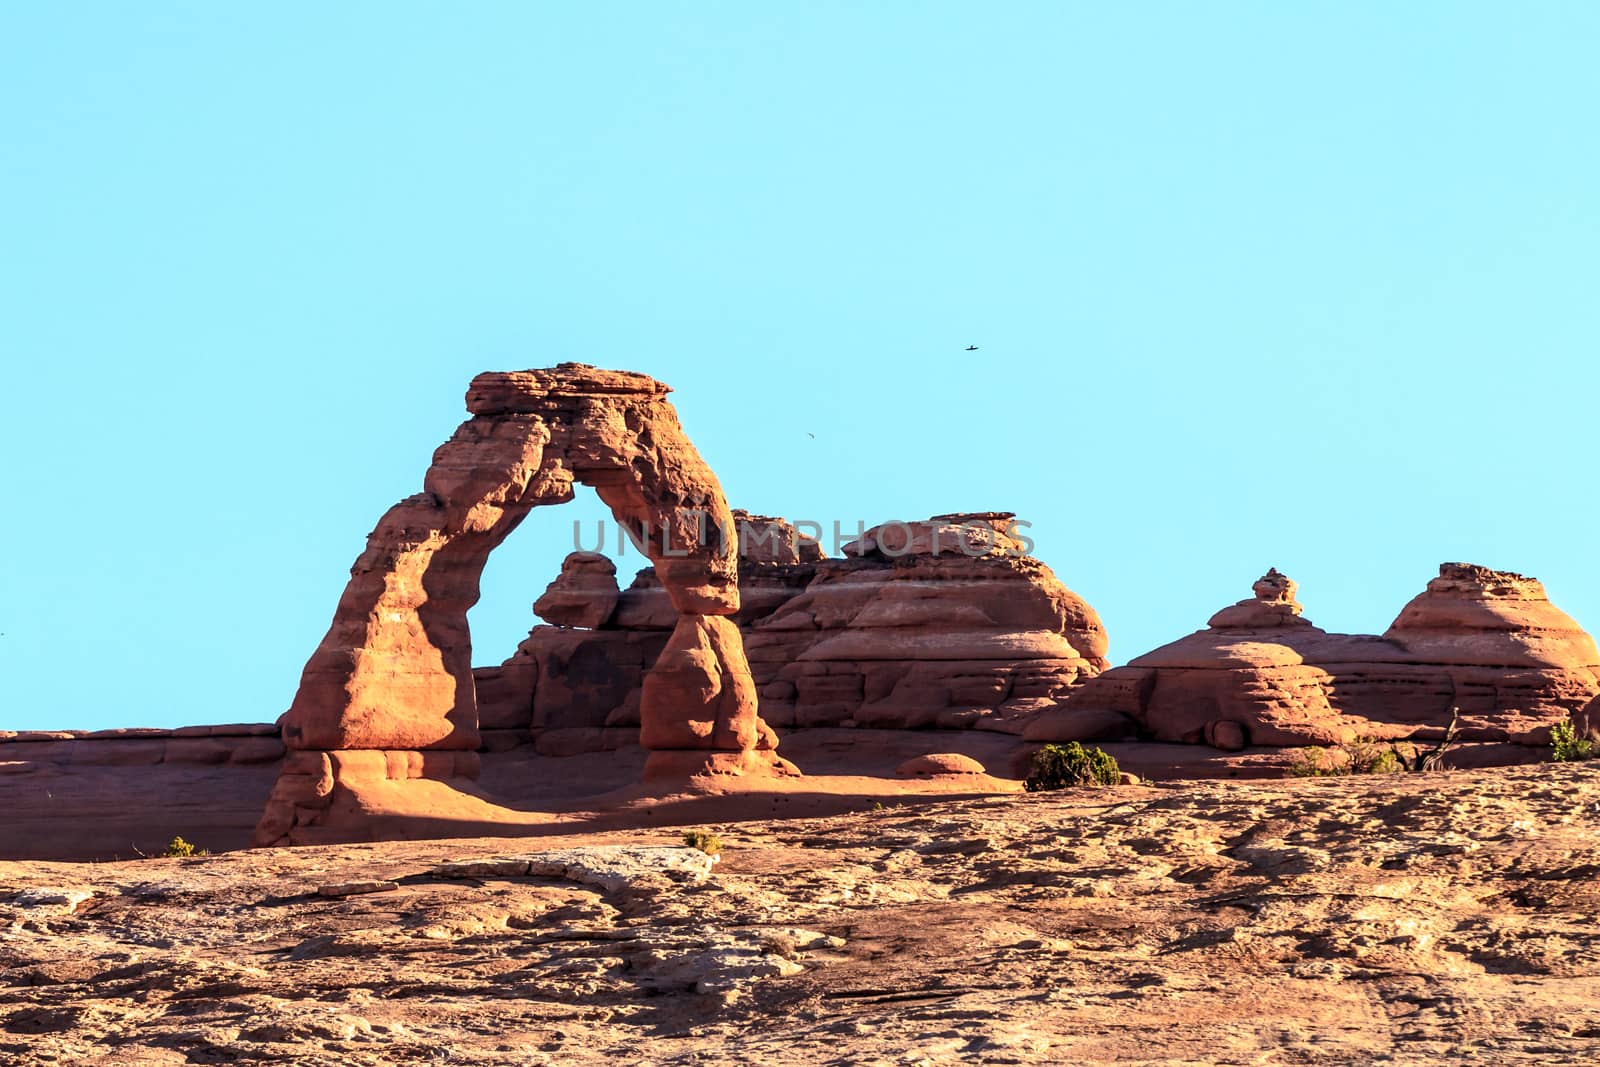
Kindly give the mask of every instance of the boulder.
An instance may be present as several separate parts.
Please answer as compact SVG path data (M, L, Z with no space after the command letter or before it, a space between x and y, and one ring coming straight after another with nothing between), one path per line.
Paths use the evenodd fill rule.
M610 618L617 605L620 593L616 579L616 568L610 559L600 553L578 551L569 554L563 562L560 573L533 606L534 614L556 626L594 629L604 625Z
M902 763L896 770L897 776L903 778L921 778L987 774L986 770L980 762L968 756L957 753L934 753L913 758Z

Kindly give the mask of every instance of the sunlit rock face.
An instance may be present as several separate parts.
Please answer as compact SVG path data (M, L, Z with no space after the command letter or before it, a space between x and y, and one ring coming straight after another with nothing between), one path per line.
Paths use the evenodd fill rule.
M1469 564L1445 563L1423 593L1410 602L1383 636L1332 634L1304 619L1293 582L1274 570L1255 584L1254 595L1215 614L1206 629L1138 657L1086 684L1057 711L1032 723L1027 738L1052 741L1069 732L1075 717L1116 713L1134 722L1142 735L1155 740L1208 743L1220 748L1344 743L1356 739L1436 739L1455 718L1461 739L1539 747L1547 742L1551 725L1579 710L1600 692L1600 650L1576 622L1552 604L1537 580Z
M580 551L570 553L563 562L560 574L533 605L534 613L553 625L586 629L593 629L605 624L615 610L619 597L615 565L601 553Z
M725 619L740 610L735 526L719 484L682 429L663 384L643 375L565 363L553 369L478 375L467 392L469 418L435 454L421 492L392 507L369 537L326 635L306 666L298 692L282 723L286 745L304 753L389 752L387 759L348 756L290 759L257 835L264 844L293 838L296 826L317 822L331 808L333 791L362 777L391 782L469 775L481 737L467 620L487 557L537 505L569 501L574 481L591 486L648 555L676 620L660 667L667 682L644 690L639 714L651 737L710 754L732 754L718 765L793 772L771 753L776 740L759 718L737 628ZM544 599L545 608L566 624L603 622L605 562L580 559ZM687 768L693 758L673 758L671 767ZM422 753L460 752L459 759ZM596 601L575 593L603 593Z
M752 624L745 643L770 721L780 726L974 727L1016 731L1025 719L1106 667L1107 637L1097 614L1083 599L1065 587L1045 564L1026 554L1008 512L946 514L922 522L882 524L844 547L845 559L823 561L802 593Z
M733 512L742 553L739 560L740 611L736 615L764 719L778 727L980 728L1019 733L1027 720L1106 667L1106 633L1092 607L1061 584L1046 565L1024 554L1008 513L959 514L874 527L831 560L784 519ZM627 739L618 730L640 724L638 691L645 685L636 646L658 641L678 624L654 571L646 568L619 597L616 609L593 631L580 636L549 626L535 628L509 661L478 671L480 689L505 694L492 718L498 728L530 727L544 748L611 747Z

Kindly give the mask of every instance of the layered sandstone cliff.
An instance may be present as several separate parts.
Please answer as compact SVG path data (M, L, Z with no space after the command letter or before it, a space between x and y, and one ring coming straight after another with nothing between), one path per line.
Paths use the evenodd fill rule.
M1107 637L1097 614L1084 600L1066 588L1045 564L1025 554L1007 513L967 513L875 527L844 548L845 559L824 561L802 593L750 625L747 646L767 714L775 724L801 726L852 725L887 728L986 728L1018 731L1023 720L1106 668Z
M735 511L739 540L740 626L765 720L778 727L981 728L1019 732L1026 720L1105 668L1106 634L1093 608L1059 582L1047 566L1024 553L1006 513L959 514L874 527L832 560L781 519ZM491 746L514 743L528 729L541 750L552 754L628 744L638 719L645 666L663 641L671 616L654 570L644 569L604 617L598 607L582 627L562 621L581 578L602 568L572 555L534 609L553 625L536 627L505 664L476 671L485 727L512 734L490 736ZM601 606L611 603L608 591L585 577Z
M1382 636L1336 634L1320 630L1303 617L1293 582L1273 571L1256 584L1253 596L1216 614L1205 629L1141 656L1088 682L1057 709L1031 723L1025 735L1034 741L1076 738L1082 722L1113 713L1126 717L1130 731L1152 740L1210 744L1219 748L1337 744L1363 737L1378 739L1434 739L1457 717L1461 740L1543 746L1551 728L1600 693L1600 650L1579 625L1550 602L1541 584L1530 578L1468 564L1448 563Z

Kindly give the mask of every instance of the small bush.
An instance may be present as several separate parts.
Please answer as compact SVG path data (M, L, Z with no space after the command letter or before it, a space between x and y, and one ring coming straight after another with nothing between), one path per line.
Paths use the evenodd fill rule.
M1552 760L1561 762L1589 760L1597 755L1595 741L1588 737L1579 737L1571 722L1560 722L1551 729Z
M198 848L179 836L175 836L161 855L167 858L187 858L210 855L206 849Z
M1295 777L1314 777L1335 776L1345 772L1337 762L1329 762L1325 757L1324 750L1317 748L1304 748L1296 751L1288 770L1289 775Z
M1382 774L1402 772L1406 767L1393 746L1381 746L1369 738L1358 738L1357 740L1342 746L1346 754L1350 774Z
M1033 756L1030 774L1025 782L1025 789L1029 792L1052 790L1076 786L1107 786L1119 784L1120 770L1115 759L1099 748L1084 749L1077 741L1062 745L1052 744L1045 746Z
M718 855L722 849L722 842L716 834L701 830L690 830L683 833L683 841L686 846L697 849L706 854L712 856Z
M1287 771L1291 777L1324 777L1398 773L1406 771L1408 766L1403 754L1392 745L1383 745L1365 737L1340 745L1336 751L1340 754L1331 758L1333 751L1314 748L1300 749Z
M1340 745L1337 750L1310 748L1298 750L1288 770L1290 777L1314 777L1437 771L1445 768L1445 759L1458 737L1460 726L1460 708L1452 707L1450 720L1442 737L1431 748L1405 741L1383 745L1367 736ZM1553 734L1552 745L1557 743Z

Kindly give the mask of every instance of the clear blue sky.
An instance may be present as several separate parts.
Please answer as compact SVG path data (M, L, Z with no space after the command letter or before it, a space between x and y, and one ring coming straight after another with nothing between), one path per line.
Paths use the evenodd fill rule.
M367 533L388 505L419 488L430 453L464 416L462 395L473 373L577 360L647 372L670 383L686 426L737 506L794 517L880 520L955 510L1012 509L1033 523L1040 556L1102 612L1119 661L1197 628L1273 564L1300 580L1309 618L1330 629L1380 631L1446 559L1537 574L1580 621L1600 629L1596 486L1600 134L1600 6L1587 3L428 4L12 3L0 17L0 318L7 514L0 526L0 727L93 727L273 719L288 703ZM474 620L478 662L499 662L533 621L529 608L571 543L571 520L601 514L594 500L535 513L491 563Z

